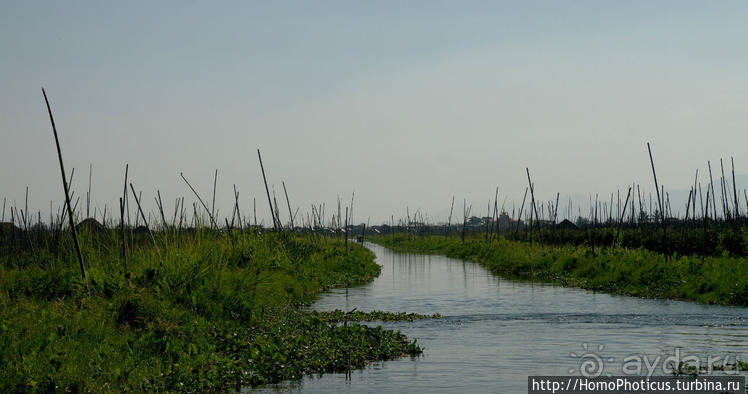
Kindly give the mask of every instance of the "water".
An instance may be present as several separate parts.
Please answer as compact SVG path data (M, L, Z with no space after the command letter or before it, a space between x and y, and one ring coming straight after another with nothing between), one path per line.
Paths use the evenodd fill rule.
M656 365L655 375L664 375L662 368L667 358L688 361L687 356L698 357L705 364L709 356L734 363L735 359L748 360L748 308L702 305L679 301L642 299L596 293L579 289L510 280L495 276L477 264L439 256L394 253L378 245L366 244L377 255L377 263L383 266L381 275L370 284L355 288L334 290L321 296L313 307L318 310L344 309L400 311L444 315L444 319L386 323L382 327L400 330L426 349L421 357L373 363L363 370L354 370L348 382L344 373L305 377L302 381L286 382L265 389L274 391L313 392L527 392L527 375L578 375L584 359L596 365L591 371L621 375L640 365L646 374L646 365Z

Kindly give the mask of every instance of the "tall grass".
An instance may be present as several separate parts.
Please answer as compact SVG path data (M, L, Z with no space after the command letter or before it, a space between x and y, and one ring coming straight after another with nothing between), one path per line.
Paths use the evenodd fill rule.
M387 359L421 352L400 333L353 324L341 326L298 307L324 288L365 283L379 274L371 252L355 245L346 252L342 241L253 231L223 234L200 230L157 234L157 250L146 234L136 234L130 243L127 270L123 268L117 231L81 231L81 241L88 274L88 288L83 284L74 254L67 248L42 247L38 261L6 243L0 246L5 252L0 262L0 391L121 391L168 390L184 391L223 390L299 377L307 373L343 371L362 366L371 359ZM51 238L45 240L47 247L57 242Z
M399 234L394 236L382 236L370 237L371 240L398 251L440 254L450 257L474 261L497 273L524 279L547 281L617 294L643 297L680 299L705 303L715 303L748 306L748 263L745 259L726 256L712 257L683 256L676 254L664 254L641 249L612 248L608 247L594 249L583 245L545 245L501 239L493 243L486 243L481 235L470 237L463 243L459 238L438 236L415 237Z

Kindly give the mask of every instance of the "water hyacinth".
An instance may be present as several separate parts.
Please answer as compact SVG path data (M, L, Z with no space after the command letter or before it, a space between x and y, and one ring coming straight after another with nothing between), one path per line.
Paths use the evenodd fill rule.
M36 257L7 238L0 245L0 381L1 392L36 391L172 391L234 390L243 387L299 378L306 374L349 371L371 362L421 354L421 348L399 332L356 324L354 320L383 320L421 318L403 313L352 313L345 324L338 324L341 312L320 313L308 311L303 305L323 289L367 283L381 271L370 251L355 244L346 249L343 240L300 235L234 230L226 234L203 229L155 234L157 249L148 233L133 233L128 242L127 268L121 263L119 232L105 229L97 232L82 230L80 236L87 265L88 286L83 286L74 255L65 245L71 241L64 232L59 240L46 238ZM64 247L53 248L59 241Z

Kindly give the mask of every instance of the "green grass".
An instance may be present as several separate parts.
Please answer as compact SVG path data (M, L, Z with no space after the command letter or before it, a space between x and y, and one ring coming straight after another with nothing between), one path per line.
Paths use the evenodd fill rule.
M522 279L547 281L567 286L575 286L615 294L643 297L676 299L707 303L748 306L748 263L746 259L726 256L710 257L667 255L642 249L610 248L598 248L594 251L586 246L553 245L545 246L535 243L509 241L504 239L489 244L484 241L482 234L469 237L464 244L459 238L438 236L418 237L399 234L394 236L375 236L368 239L397 251L436 254L477 262L496 273Z
M307 311L299 305L310 300L321 290L364 283L376 277L380 269L367 249L350 244L348 253L340 240L249 232L224 234L200 231L168 236L158 235L158 250L143 236L134 240L137 246L128 257L127 271L122 265L116 232L81 235L88 275L88 286L84 286L68 236L62 240L62 253L55 253L51 239L43 246L37 245L38 257L23 252L3 253L0 264L0 392L51 391L221 391L297 378L309 373L340 372L365 366L366 362L419 354L422 350L400 333L352 323L338 324L334 317Z

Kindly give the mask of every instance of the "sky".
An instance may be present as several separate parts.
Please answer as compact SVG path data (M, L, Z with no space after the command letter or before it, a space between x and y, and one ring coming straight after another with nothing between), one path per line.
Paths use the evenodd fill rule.
M646 143L651 142L659 182L683 200L698 168L703 184L709 159L716 179L720 160L734 156L739 189L748 187L748 158L743 153L748 145L748 3L739 1L565 1L378 1L254 2L250 1L0 2L0 199L22 208L27 185L30 209L48 217L50 199L56 209L64 199L52 132L41 92L45 87L57 123L66 169L76 171L72 187L84 198L92 165L92 206L111 211L122 192L126 162L135 188L142 192L146 210L155 210L154 195L160 191L168 211L180 195L189 207L196 200L180 176L182 172L203 196L210 201L214 171L218 168L217 207L222 216L231 213L235 183L244 215L249 215L255 197L260 221L271 223L256 151L261 148L268 179L281 200L284 181L292 204L304 216L312 203L334 206L339 195L346 205L355 191L354 222L378 223L419 210L433 220L446 220L453 195L459 212L465 199L479 215L498 186L500 203L520 205L530 169L538 200L552 200L559 192L563 208L572 197L584 216L589 195L607 196L636 182L647 194L654 189ZM287 208L282 204L281 219L287 221Z

